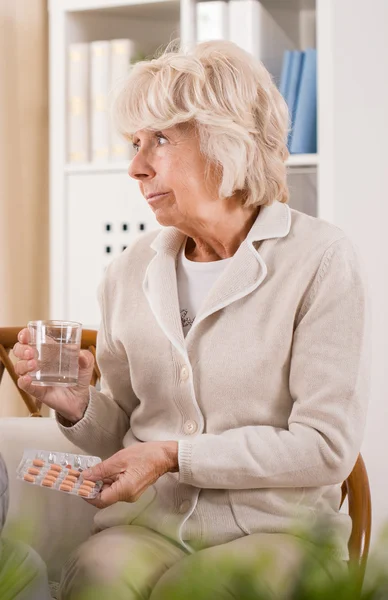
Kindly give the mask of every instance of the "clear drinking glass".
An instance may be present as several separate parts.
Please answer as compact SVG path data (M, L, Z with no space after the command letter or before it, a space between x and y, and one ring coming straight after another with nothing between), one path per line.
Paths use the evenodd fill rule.
M77 385L78 381L79 356L81 343L82 327L81 323L66 321L55 321L57 320L45 321L39 320L29 322L28 326L30 337L29 345L37 351L38 369L34 372L28 373L32 378L33 385L42 386L60 386L69 387Z

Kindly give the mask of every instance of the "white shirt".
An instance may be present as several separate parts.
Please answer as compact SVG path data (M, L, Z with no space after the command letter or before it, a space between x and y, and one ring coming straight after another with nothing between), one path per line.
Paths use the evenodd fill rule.
M179 303L182 325L184 336L186 336L207 295L215 282L224 270L232 258L222 259L217 261L205 262L197 262L189 260L185 254L185 244L178 255L177 270L177 282Z

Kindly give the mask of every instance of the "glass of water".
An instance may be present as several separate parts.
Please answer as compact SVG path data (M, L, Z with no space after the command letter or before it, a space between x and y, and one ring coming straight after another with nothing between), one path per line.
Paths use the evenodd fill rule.
M69 387L77 385L78 381L79 357L81 343L82 327L81 323L66 321L45 320L29 321L28 326L30 338L29 344L36 352L36 357L38 364L37 370L28 374L32 377L32 385L43 386L60 386Z

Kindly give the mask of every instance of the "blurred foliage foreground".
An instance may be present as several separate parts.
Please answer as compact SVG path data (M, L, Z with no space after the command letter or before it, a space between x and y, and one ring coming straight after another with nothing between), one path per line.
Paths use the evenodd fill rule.
M190 561L190 569L182 569L178 579L164 587L160 600L219 600L223 598L242 600L274 600L274 598L293 600L388 600L388 527L386 527L369 556L364 585L360 584L361 572L357 565L342 565L328 577L325 565L333 562L333 543L321 530L319 534L314 533L314 553L311 552L311 531L308 537L298 531L298 535L307 540L306 547L300 566L280 594L276 594L263 584L265 574L271 568L272 556L268 554L258 560L236 561L227 556L216 568L204 564L205 569L201 568L201 552L196 554L194 560ZM76 596L76 600L129 600L134 597L128 587L124 593L122 588L110 584L105 587L100 583L95 586L87 586ZM5 563L4 551L0 556L0 600L13 600L12 589L17 578L29 579L32 574L16 572L11 562ZM147 555L131 557L130 573L136 573L135 580L142 581L142 567L147 559ZM214 590L227 588L228 592L225 596L216 594ZM19 524L16 538L20 539L21 528ZM137 588L136 581L133 587ZM24 535L24 541L28 541Z

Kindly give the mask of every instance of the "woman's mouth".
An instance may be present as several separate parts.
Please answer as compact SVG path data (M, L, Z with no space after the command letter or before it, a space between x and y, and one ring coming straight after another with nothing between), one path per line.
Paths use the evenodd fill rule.
M169 192L164 192L166 193L162 193L148 196L147 198L147 202L150 204L153 204L169 194Z

